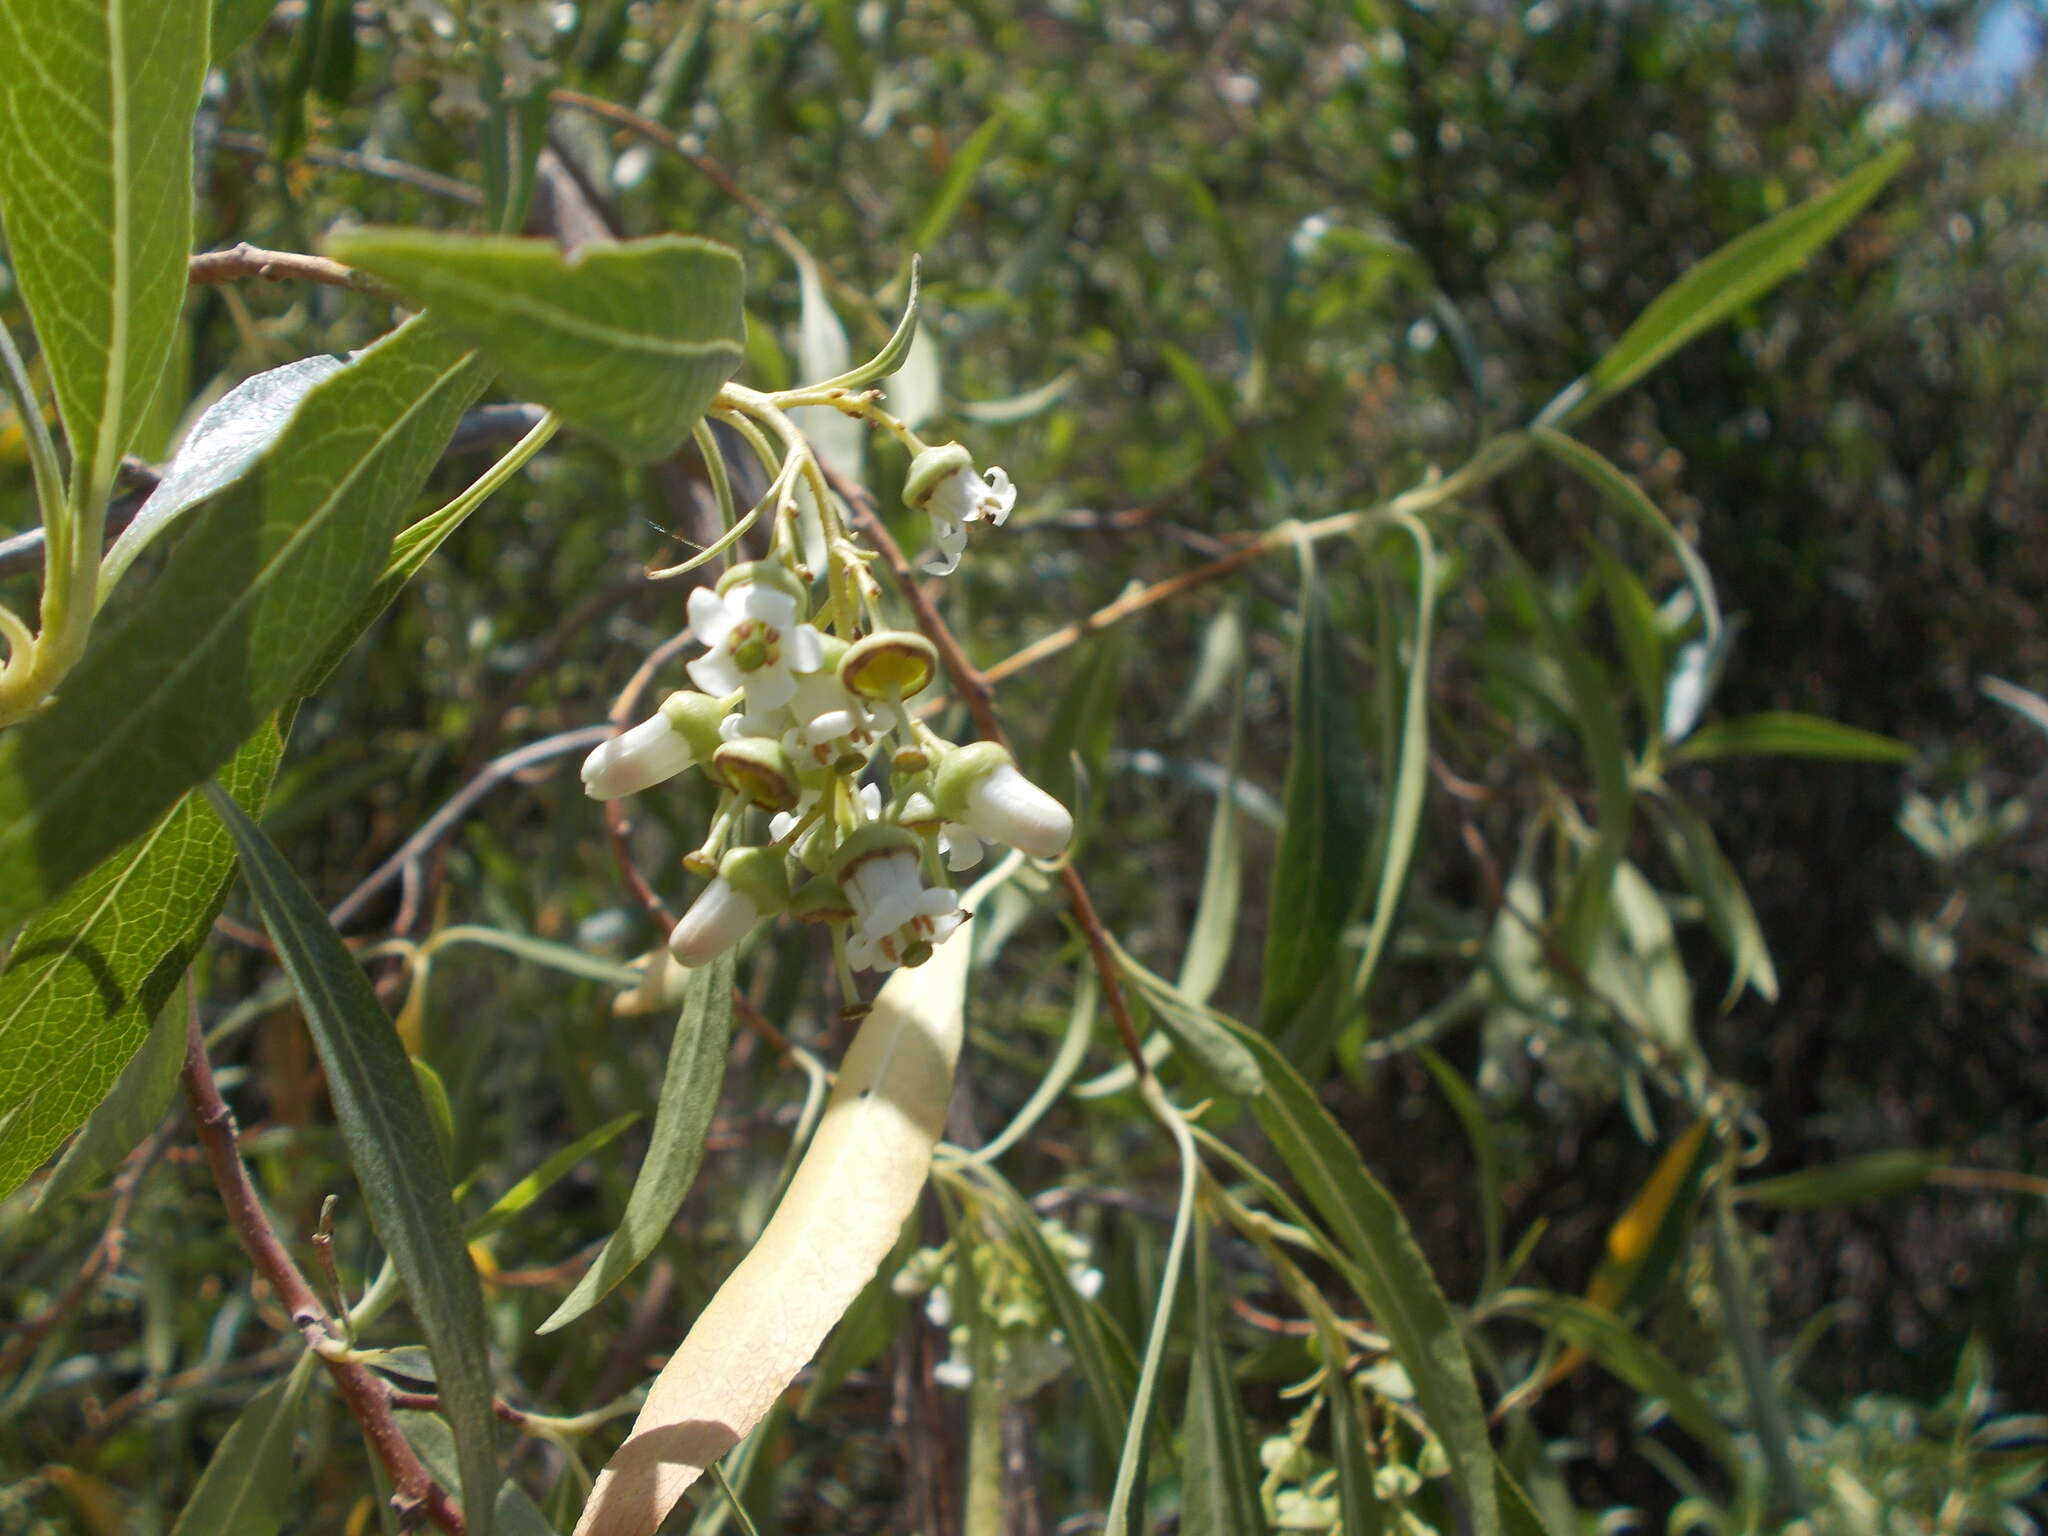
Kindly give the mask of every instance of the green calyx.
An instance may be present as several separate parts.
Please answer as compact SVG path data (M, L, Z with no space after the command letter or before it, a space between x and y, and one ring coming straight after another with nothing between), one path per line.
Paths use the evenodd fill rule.
M903 498L906 506L923 511L939 485L950 476L963 470L972 473L974 466L972 455L961 443L955 442L925 449L913 459L904 485Z
M750 900L762 916L772 915L786 910L792 901L786 863L781 854L764 847L741 847L728 851L718 865L718 876L736 891Z
M979 741L954 748L941 758L934 773L933 800L942 816L951 821L964 821L968 797L975 785L999 768L1013 765L1012 754L1000 744L989 741Z
M854 915L854 910L842 887L835 880L820 874L808 881L797 890L788 909L799 920L806 923L824 923L850 920Z
M840 844L832 873L841 882L860 864L871 858L897 852L920 853L920 840L906 828L890 823L873 822L863 825L847 836Z
M702 693L685 690L672 693L660 704L660 711L676 734L684 740L695 762L707 762L722 743L718 727L729 711L722 702Z
M737 586L748 584L770 587L794 598L799 604L798 616L800 621L808 610L808 593L802 582L786 567L776 561L758 561L734 565L720 577L715 590L722 596Z
M782 744L769 738L755 737L721 743L710 760L724 782L762 810L789 811L798 805L800 790L798 777Z
M858 696L876 700L909 698L926 688L937 674L937 653L931 642L921 635L906 631L884 631L867 637L849 646L839 663L838 674L842 685Z

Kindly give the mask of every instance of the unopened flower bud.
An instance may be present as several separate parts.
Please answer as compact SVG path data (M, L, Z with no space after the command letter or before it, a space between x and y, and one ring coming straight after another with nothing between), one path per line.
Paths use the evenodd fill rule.
M587 795L605 801L638 792L673 777L709 757L718 744L717 722L726 712L719 702L699 693L679 692L671 695L654 716L601 744L588 755L581 769Z
M935 770L933 799L946 820L963 823L980 837L1016 848L1033 857L1051 859L1065 851L1073 832L1073 816L1060 802L1025 777L1016 767L1010 753L996 742L976 742L948 752Z
M699 896L675 927L669 939L669 950L679 964L689 967L704 966L745 937L762 915L752 900L722 877L714 879Z

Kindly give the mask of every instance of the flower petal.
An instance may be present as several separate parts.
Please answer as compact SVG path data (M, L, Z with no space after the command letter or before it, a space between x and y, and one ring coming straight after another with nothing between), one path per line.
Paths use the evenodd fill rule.
M692 589L687 602L686 609L693 635L708 647L717 647L728 635L740 616L731 609L726 600L710 589L702 586Z
M746 703L749 713L764 713L781 709L794 697L796 685L786 665L763 666L745 675Z
M714 649L687 664L686 672L702 691L715 697L724 697L739 689L746 679L729 651L722 649Z
M791 671L802 673L817 673L823 665L823 650L819 633L812 625L802 624L784 628L784 661Z
M758 619L779 630L787 631L795 627L798 615L798 603L794 597L773 587L758 583L750 583L735 589L732 595L745 617Z

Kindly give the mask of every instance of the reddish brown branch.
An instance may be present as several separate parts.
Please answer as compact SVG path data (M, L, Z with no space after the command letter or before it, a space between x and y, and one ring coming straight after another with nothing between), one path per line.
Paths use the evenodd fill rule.
M326 258L300 253L266 250L242 242L226 250L193 255L188 262L188 284L197 285L223 283L251 277L274 281L300 280L388 298L389 292L368 275Z
M309 1347L317 1352L376 1457L383 1463L395 1490L391 1503L403 1518L417 1513L452 1536L462 1536L466 1528L462 1514L424 1466L393 1418L390 1386L364 1366L329 1354L340 1338L332 1318L284 1246L262 1205L236 1146L235 1122L211 1071L195 1005L188 1017L187 1050L181 1078L187 1104L211 1172L239 1241Z

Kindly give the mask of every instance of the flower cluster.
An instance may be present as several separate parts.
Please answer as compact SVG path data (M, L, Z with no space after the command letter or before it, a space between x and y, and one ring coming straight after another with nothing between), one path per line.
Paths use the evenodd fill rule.
M854 968L881 972L922 963L965 919L950 876L979 862L986 842L1049 860L1064 853L1074 828L1068 809L1021 774L1006 748L990 741L959 745L939 738L906 704L935 680L936 652L922 635L872 625L873 582L842 532L825 611L812 623L810 572L794 557L795 539L778 536L772 558L734 566L713 587L693 589L686 606L693 636L705 649L686 665L693 689L671 693L653 716L597 747L582 765L586 791L599 800L636 793L697 767L722 793L706 839L683 863L710 881L671 933L670 951L685 966L701 966L738 943L762 920L784 913L829 927L844 977ZM962 447L927 448L914 460L905 499L933 515L935 539L950 570L971 519L1002 520L1016 496L1002 470L979 478Z
M970 1280L962 1275L953 1245L918 1250L892 1280L892 1289L902 1297L925 1296L925 1315L932 1325L948 1332L949 1357L933 1370L934 1380L954 1390L966 1390L973 1382L971 1331L956 1300L964 1283L974 1284L974 1303L990 1325L989 1352L997 1395L1011 1401L1024 1398L1058 1377L1071 1363L1065 1336L1055 1324L1048 1300L1024 1257L1008 1244L985 1239L974 1246ZM1038 1223L1045 1245L1061 1264L1068 1284L1084 1299L1093 1299L1103 1286L1103 1272L1091 1264L1091 1244L1053 1219Z

